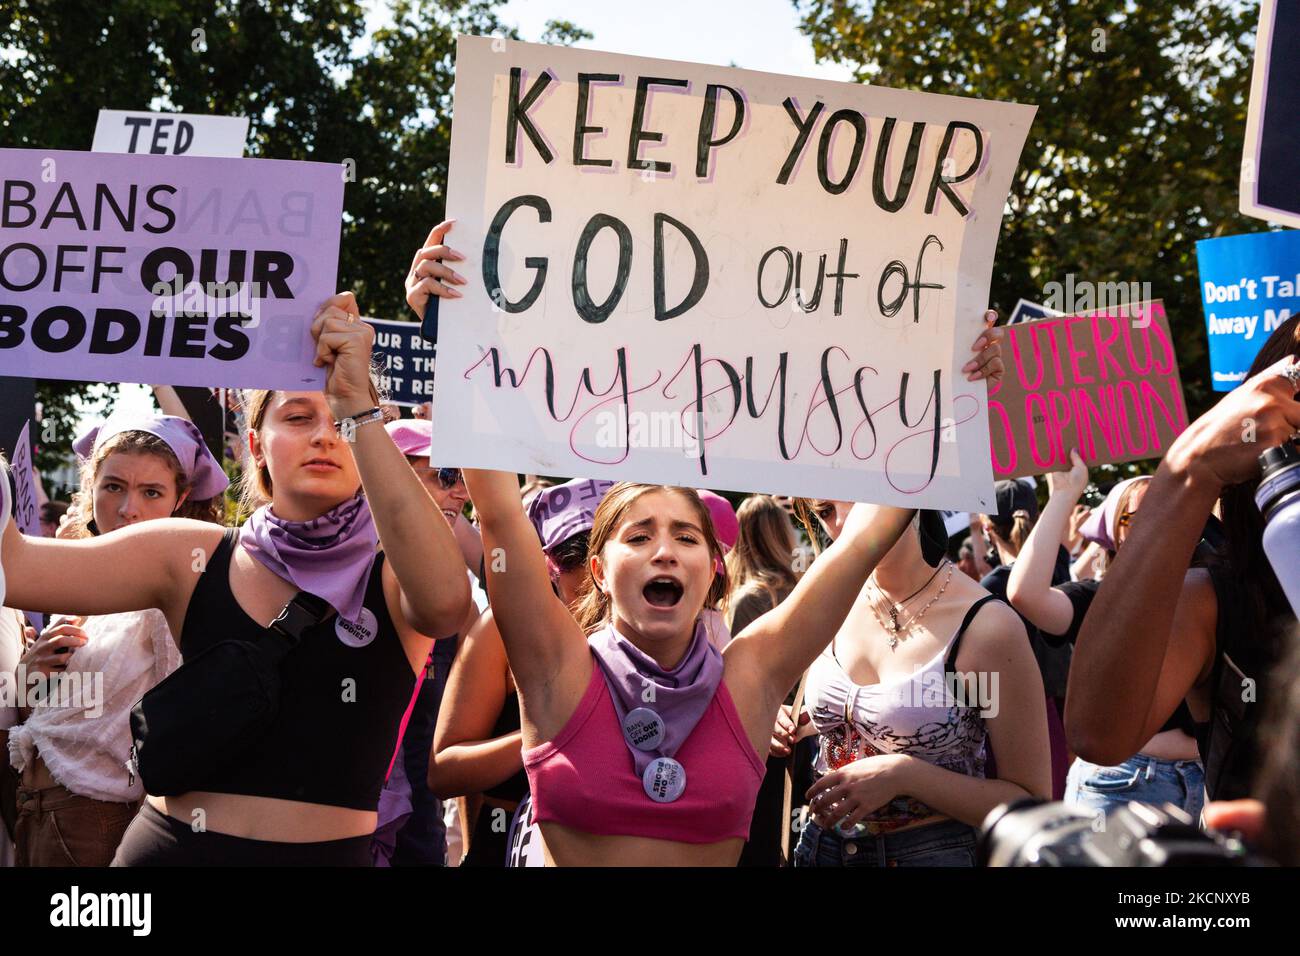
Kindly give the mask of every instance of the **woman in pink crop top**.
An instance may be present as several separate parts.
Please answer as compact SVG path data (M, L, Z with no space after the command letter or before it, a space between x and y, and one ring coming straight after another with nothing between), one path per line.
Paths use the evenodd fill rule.
M520 507L517 475L466 468L465 477L480 518L486 554L501 557L487 563L488 595L520 693L524 755L535 812L550 863L561 865L735 865L746 837L778 707L845 618L872 570L911 522L912 511L859 504L848 512L837 540L808 571L787 600L746 627L720 654L709 645L701 612L721 598L726 581L714 577L720 555L708 511L693 490L620 482L597 508L589 543L590 582L575 620L553 592L537 536ZM997 335L986 333L976 345L998 356Z
M794 855L795 866L974 866L975 827L998 804L1029 795L1050 797L1050 763L1041 678L1018 615L961 572L944 555L947 537L937 512L921 512L877 565L828 645L810 669L799 736L820 733L816 784L808 791L810 816ZM832 540L841 539L851 520L849 502L819 501L812 508ZM781 715L775 736L784 744L796 738L788 714ZM997 780L984 776L989 748L996 754Z
M714 571L719 552L707 510L693 490L622 482L608 493L595 513L589 546L591 580L576 620L553 592L538 537L520 506L515 474L467 469L464 474L480 517L486 553L505 560L488 562L488 592L521 698L524 759L537 818L550 861L560 865L734 865L745 839L764 765L758 751L767 747L778 705L843 617L876 561L907 525L911 512L862 504L853 510L840 541L827 551L784 603L753 623L720 654L708 643L700 612L722 595Z

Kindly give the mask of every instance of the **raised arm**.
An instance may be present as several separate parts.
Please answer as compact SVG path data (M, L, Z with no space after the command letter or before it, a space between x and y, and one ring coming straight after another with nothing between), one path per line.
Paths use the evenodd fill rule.
M1097 574L1104 551L1096 542L1088 542L1081 554L1071 565L1071 574L1075 580L1083 581L1096 578Z
M854 504L836 541L813 563L789 597L774 609L759 617L728 645L724 654L730 663L733 656L751 680L761 684L767 698L774 701L771 711L789 692L801 674L823 650L840 627L876 564L893 546L916 512L887 506Z
M584 687L590 671L584 667L589 653L584 635L554 591L538 536L522 507L516 474L478 469L464 469L465 480L479 517L486 565L487 589L496 625L504 643L516 684L535 712L545 706L558 676L567 672ZM566 719L568 713L555 715Z
M1072 660L1064 725L1071 748L1090 761L1109 764L1137 752L1152 724L1171 713L1174 705L1208 672L1213 657L1213 594L1202 574L1186 572L1205 522L1223 487L1258 476L1257 456L1300 430L1300 402L1281 368L1297 364L1289 356L1245 382L1194 423L1174 442L1151 482L1127 539L1105 577L1081 629ZM1255 442L1242 441L1243 420L1253 422ZM1202 620L1207 606L1212 618Z
M460 547L464 559L471 572L478 577L483 555L483 549L480 531L462 515L458 515L453 526L453 532Z
M1051 585L1060 542L1068 528L1073 508L1088 482L1088 469L1078 452L1071 450L1072 466L1069 471L1049 474L1047 479L1050 492L1049 500L1012 567L1007 588L1008 600L1021 614L1044 632L1054 635L1065 634L1073 620L1073 605L1066 595Z
M432 637L455 633L468 611L470 592L465 565L450 527L388 433L377 422L346 431L386 559L400 588L400 610L413 630ZM314 320L311 331L317 342L316 365L327 367L326 398L336 418L362 414L373 406L368 374L375 331L361 319L355 299L349 291L328 299Z
M521 732L517 730L496 739L490 736L509 694L508 665L504 646L490 610L483 613L468 633L455 659L439 713L428 769L428 787L440 800L483 792L505 781L522 769Z
M23 537L11 523L5 530L0 558L7 581L6 605L36 612L87 615L116 613L157 607L166 614L176 634L196 578L206 565L206 559L221 541L222 529L206 522L183 519L160 519L133 525L103 536L77 540Z

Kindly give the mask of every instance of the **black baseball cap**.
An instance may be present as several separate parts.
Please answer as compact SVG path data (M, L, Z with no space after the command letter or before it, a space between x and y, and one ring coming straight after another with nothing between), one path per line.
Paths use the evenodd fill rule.
M995 483L995 499L997 506L997 513L987 515L991 522L1000 527L1009 527L1013 522L1014 512L1023 510L1028 513L1031 520L1036 520L1039 512L1037 496L1034 488L1026 482L1018 480L1002 480Z

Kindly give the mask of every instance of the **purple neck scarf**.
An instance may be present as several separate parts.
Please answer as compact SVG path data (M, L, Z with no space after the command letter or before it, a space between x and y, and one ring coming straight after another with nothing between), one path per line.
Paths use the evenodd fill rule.
M240 543L249 554L270 570L302 590L320 597L331 605L345 621L356 623L360 615L370 574L376 555L378 540L371 513L365 498L359 493L318 518L304 522L288 521L273 515L270 504L256 510L241 528Z
M671 671L667 671L618 633L611 623L589 636L589 642L603 673L621 726L626 727L627 714L646 708L659 717L661 734L651 734L662 738L654 749L641 749L631 742L625 729L624 740L634 759L638 776L642 776L650 763L659 756L672 757L689 736L711 702L723 675L723 661L720 653L708 641L703 622L697 619L692 642L681 662Z

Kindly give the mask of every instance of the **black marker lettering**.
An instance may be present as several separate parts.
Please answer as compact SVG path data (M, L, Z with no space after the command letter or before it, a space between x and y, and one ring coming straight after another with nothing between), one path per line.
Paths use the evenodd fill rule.
M168 118L158 118L155 121L151 145L149 152L152 154L163 154L167 153L165 141L166 137L165 132L167 128L171 126L174 121Z
M782 104L798 131L796 139L776 180L777 184L783 185L787 183L821 113L824 109L824 103L817 101L805 120L800 116L792 98L788 97Z
M676 317L694 307L704 295L709 282L709 263L707 253L695 233L683 223L665 213L656 213L654 217L654 305L656 321L662 321ZM664 241L663 227L665 223L673 225L687 240L693 253L695 265L691 287L684 300L672 309L665 308Z
M950 184L962 182L974 174L980 167L983 157L983 140L981 131L973 124L963 121L951 121L948 125L938 154L930 185L925 208L926 215L934 211L938 191L942 191L961 216L965 217L969 211L959 196L950 188ZM959 174L950 178L943 175L943 166L958 129L966 129L975 136L975 154L966 170Z
M550 164L553 159L553 154L527 113L552 80L550 72L542 72L524 97L520 99L520 90L522 79L522 68L512 67L510 71L510 82L507 115L505 163L513 165L516 161L516 141L521 127L545 163Z
M761 258L758 269L757 284L757 295L760 302L766 308L774 308L782 304L788 296L792 286L794 277L794 256L791 250L784 246L778 246L766 251ZM780 295L775 301L770 302L765 298L763 290L763 277L768 260L775 252L783 255L786 261L786 272L784 284Z
M824 190L833 195L841 194L847 189L856 174L867 139L867 130L865 118L858 111L849 109L840 109L830 116L823 128L818 148L818 176ZM830 149L835 133L836 126L842 122L848 122L853 129L855 137L847 171L838 182L831 181L829 169Z
M528 291L521 299L513 301L507 300L502 289L499 268L501 236L507 222L515 210L522 206L529 206L537 211L539 222L548 224L551 220L551 207L544 198L534 195L522 195L509 200L499 209L490 226L484 241L482 263L482 274L485 287L497 306L508 314L523 312L532 306L542 291L548 270L548 259L544 257L527 256L524 261L525 266L535 270L534 280Z
M620 219L599 212L589 220L579 238L575 252L571 283L574 306L580 317L586 322L597 324L606 320L623 296L630 273L632 250L632 237L629 229ZM616 234L619 245L619 256L615 279L611 290L605 301L597 306L590 297L587 280L588 257L591 245L598 233L605 228L611 228Z
M738 135L742 127L745 116L745 103L743 95L737 90L731 87L719 84L709 84L706 89L697 140L696 176L700 178L707 178L711 151L728 143ZM731 96L734 106L734 113L731 128L724 136L718 139L712 139L716 117L718 94L724 90Z
M147 117L124 117L124 123L131 128L131 137L127 152L134 153L137 151L137 146L138 136L141 129L148 126L151 120Z
M929 477L932 481L936 471L940 448L941 434L941 379L940 370L936 369L933 374L933 385L930 398L915 422L909 421L906 410L907 394L910 373L903 372L900 379L899 400L899 413L901 422L909 428L919 425L926 411L933 407L933 427L932 458Z
M651 77L638 77L629 140L627 165L629 169L639 169L667 173L671 171L671 163L640 159L638 155L642 142L662 142L663 133L644 130L645 113L649 89L651 85L668 87L689 88L689 81L678 79Z
M586 125L589 107L590 87L591 82L621 82L621 75L612 73L578 73L578 91L572 155L574 166L612 167L613 161L609 159L589 159L584 156L584 140L588 134L606 132L604 127Z
M893 132L896 125L896 117L887 117L884 122L875 156L872 186L873 198L878 207L888 212L898 212L905 204L914 180L921 142L925 127L924 122L913 122L903 164L893 198L887 195L885 181L888 153Z

